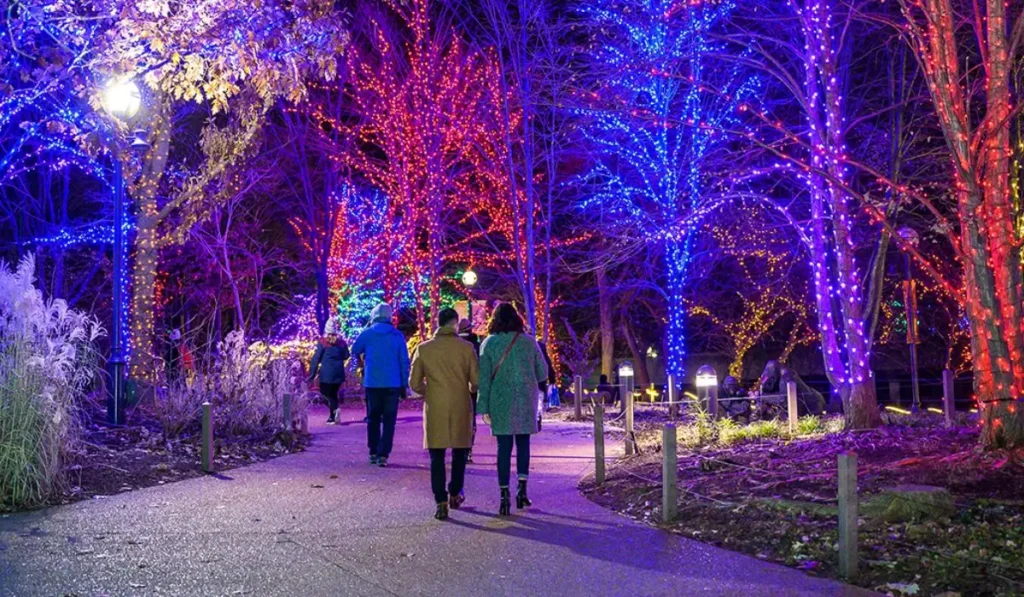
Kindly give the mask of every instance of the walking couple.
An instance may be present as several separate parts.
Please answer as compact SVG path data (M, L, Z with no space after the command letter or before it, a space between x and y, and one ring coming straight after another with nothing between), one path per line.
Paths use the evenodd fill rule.
M531 435L539 431L538 392L546 389L548 378L548 363L538 343L525 333L523 320L511 304L501 304L496 307L488 324L488 336L480 347L479 360L473 344L459 337L459 316L453 309L444 309L439 314L437 330L433 338L419 345L413 356L409 387L424 396L424 443L430 454L432 489L436 504L435 518L443 520L449 517L449 508L458 509L465 502L464 485L466 463L473 441L474 409L472 391L479 389L475 412L481 414L497 440L497 464L500 495L499 515L509 515L511 510L510 478L513 446L516 450L518 489L516 499L518 509L532 505L527 494ZM449 447L452 452L451 481L446 485L445 455Z

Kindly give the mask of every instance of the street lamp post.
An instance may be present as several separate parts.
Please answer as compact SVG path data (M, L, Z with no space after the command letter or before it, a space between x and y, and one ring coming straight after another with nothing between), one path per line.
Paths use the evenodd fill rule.
M913 277L911 256L909 251L904 251L905 263L904 298L907 324L907 342L910 349L912 394L913 400L911 409L913 413L919 412L921 407L919 389L917 354L918 335L916 313L916 282ZM915 247L919 244L919 234L913 228L903 227L898 230L898 234L908 244Z
M471 332L475 329L472 311L472 300L470 291L476 284L478 280L477 274L471 269L467 269L462 275L461 280L466 290L467 302L467 315L470 325Z
M115 425L123 424L126 388L123 318L124 314L123 296L124 262L124 208L125 198L123 168L120 153L115 144L112 149L114 177L113 272L112 287L113 309L111 357L108 362L111 385L107 400L107 413L108 423ZM103 107L111 116L128 121L137 114L141 106L141 92L131 80L123 79L111 82L103 92ZM137 130L131 145L135 150L144 149L147 145Z

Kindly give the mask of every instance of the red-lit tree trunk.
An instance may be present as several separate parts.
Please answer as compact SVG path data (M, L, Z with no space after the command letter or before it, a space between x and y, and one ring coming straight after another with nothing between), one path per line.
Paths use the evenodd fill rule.
M1024 415L1019 398L1024 394L1024 336L1022 332L1021 269L1010 184L1010 123L1014 102L1010 86L1011 67L1018 50L1010 41L1005 0L986 0L967 8L978 48L958 43L958 28L964 20L955 13L951 0L900 1L954 164L960 238L975 377L975 387L983 424L982 442L992 447L1024 445ZM972 131L972 125L978 114L972 112L971 93L975 84L960 67L980 55L984 74L984 116ZM1024 23L1018 14L1012 28L1015 38L1019 38Z

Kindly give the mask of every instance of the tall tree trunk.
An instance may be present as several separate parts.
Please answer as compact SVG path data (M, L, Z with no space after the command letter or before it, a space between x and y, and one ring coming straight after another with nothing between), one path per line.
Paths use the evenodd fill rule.
M140 381L152 384L156 382L159 371L155 345L155 293L156 271L160 251L156 248L157 222L151 217L141 215L138 220L136 229L135 256L132 272L131 327L132 333L131 376Z
M631 325L625 315L623 315L621 324L623 333L632 356L634 367L634 376L636 383L636 388L640 389L649 387L651 383L649 373L647 368L645 355L638 345L635 338Z
M614 326L612 312L612 294L608 284L606 269L602 267L596 271L599 299L599 312L601 339L601 373L611 380L614 366Z
M962 256L976 390L982 421L982 442L989 446L1024 446L1024 410L1018 398L1024 393L1024 332L1021 328L1022 315L1020 253L1016 249L1015 212L1011 201L1009 118L1014 102L1009 88L1012 64L1004 0L984 0L984 14L978 2L973 5L979 47L963 50L956 29L961 25L950 0L900 1L919 60L928 66L923 72L954 164L960 226L960 247ZM972 130L971 93L961 68L961 54L976 50L983 62L986 113L976 130ZM1017 32L1022 16L1018 15L1012 29Z

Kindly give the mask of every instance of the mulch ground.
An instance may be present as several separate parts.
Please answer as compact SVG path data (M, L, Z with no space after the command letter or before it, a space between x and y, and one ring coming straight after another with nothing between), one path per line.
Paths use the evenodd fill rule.
M86 499L97 499L126 491L178 481L203 475L201 467L201 445L199 436L166 439L159 424L137 412L129 423L120 427L110 427L99 421L86 423L82 437L68 461L66 489L52 500L50 504L65 504ZM268 433L251 437L226 439L215 437L214 471L227 470L263 461L282 455L304 450L310 436L300 434L293 437L290 446L280 434Z
M595 488L592 476L580 486L589 499L623 514L702 541L806 570L810 574L837 577L837 455L850 450L858 456L858 488L862 514L859 529L860 572L853 583L894 595L1024 595L1024 452L984 451L978 447L978 430L920 423L912 426L894 425L867 432L851 432L790 441L775 440L690 451L679 449L680 514L672 524L661 524L661 454L655 452L625 460L610 469L605 484ZM893 523L865 513L884 489L907 484L937 486L950 490L956 510L952 516Z

